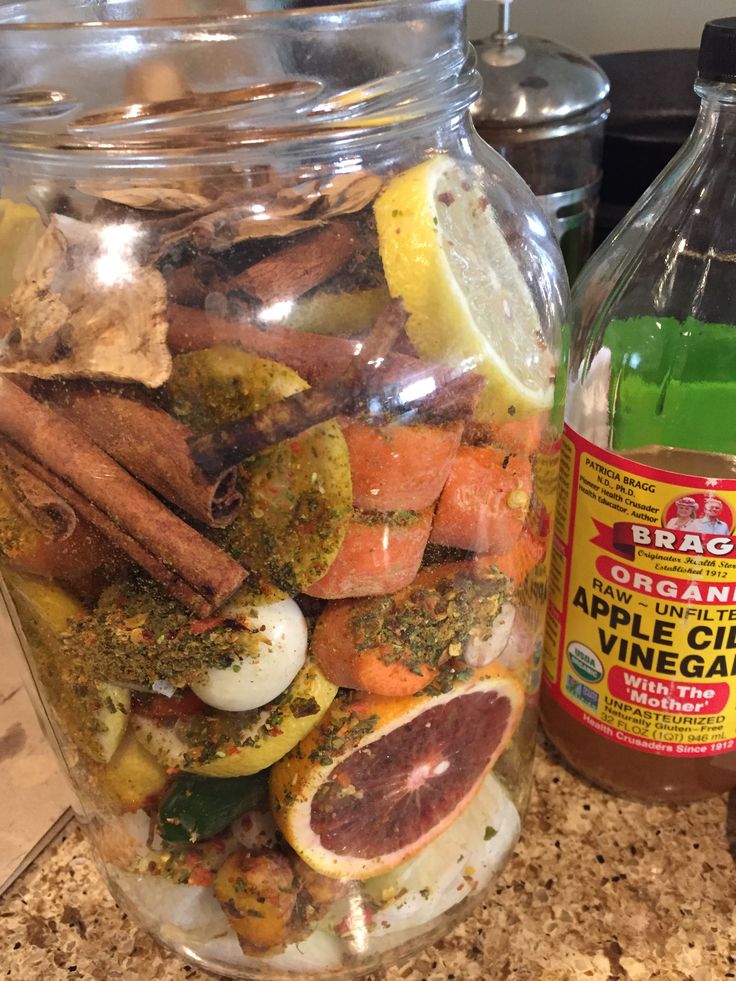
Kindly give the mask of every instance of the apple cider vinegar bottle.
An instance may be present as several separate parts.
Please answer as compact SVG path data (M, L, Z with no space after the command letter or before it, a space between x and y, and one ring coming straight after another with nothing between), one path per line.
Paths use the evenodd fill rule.
M709 22L703 31L696 88L703 102L695 129L685 146L595 256L574 290L568 394L551 573L542 698L542 713L549 736L573 767L587 778L616 793L647 800L688 801L728 791L736 782L736 171L736 17Z

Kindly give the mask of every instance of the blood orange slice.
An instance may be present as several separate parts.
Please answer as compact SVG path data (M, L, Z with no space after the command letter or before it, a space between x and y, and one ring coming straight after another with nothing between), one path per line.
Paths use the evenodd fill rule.
M417 695L397 698L366 694L338 697L320 725L271 770L271 797L276 822L289 843L312 868L333 878L369 879L401 864L438 836L472 801L485 777L513 735L523 707L524 691L505 669L492 665L472 672L461 672L442 690L435 684Z

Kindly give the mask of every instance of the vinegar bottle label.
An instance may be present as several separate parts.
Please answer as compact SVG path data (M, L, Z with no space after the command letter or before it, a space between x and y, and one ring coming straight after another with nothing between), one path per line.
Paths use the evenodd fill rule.
M566 426L562 440L559 492L551 562L549 604L545 640L543 681L550 695L574 718L615 743L655 755L705 757L733 751L736 747L736 479L685 475L655 465L667 457L667 450L637 451L636 461L600 448Z

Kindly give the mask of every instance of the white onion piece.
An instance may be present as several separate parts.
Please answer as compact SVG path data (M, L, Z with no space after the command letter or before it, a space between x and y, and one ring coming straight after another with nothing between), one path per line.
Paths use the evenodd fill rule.
M204 680L190 686L196 695L209 706L226 711L238 712L251 710L271 701L288 687L305 662L308 636L306 622L297 604L291 598L259 608L240 603L236 599L222 609L221 615L226 618L239 618L245 620L249 628L243 632L243 656L238 658L228 668L210 668Z
M501 655L506 647L510 638L516 614L516 610L512 603L505 602L493 622L491 635L488 640L481 640L472 636L468 641L463 652L463 657L467 664L475 668L482 667L490 663Z

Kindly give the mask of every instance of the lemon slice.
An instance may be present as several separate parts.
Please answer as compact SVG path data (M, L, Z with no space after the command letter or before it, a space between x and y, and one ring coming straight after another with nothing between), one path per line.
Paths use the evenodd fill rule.
M268 705L248 712L215 712L203 718L179 719L173 724L132 713L131 728L145 749L165 766L214 777L232 777L250 775L267 768L287 753L319 723L336 695L337 687L327 680L313 661L308 660L284 694Z
M163 767L141 744L129 730L104 771L102 777L102 785L110 794L114 803L126 811L134 812L144 807L162 793L169 779L169 775Z
M439 155L392 179L374 204L380 252L391 296L401 297L410 314L407 332L420 356L476 370L488 379L476 416L483 419L506 419L548 409L552 406L554 360L546 345L533 297L486 197L482 171L461 165L447 157Z
M323 577L336 557L349 527L352 511L352 489L349 453L338 423L333 418L306 430L298 437L279 442L242 465L243 506L229 527L213 534L214 541L261 578L292 596ZM287 365L226 347L218 346L177 356L167 390L177 416L199 434L248 415L308 387L307 383Z
M327 335L339 335L348 336L368 330L382 311L389 299L386 287L382 285L349 292L345 291L335 292L323 290L306 295L293 303L281 319L270 319L269 323L279 323L292 329Z
M62 727L79 748L95 761L105 763L111 760L122 740L127 728L131 702L130 690L102 681L90 683L80 668L80 663L65 656L61 649L60 638L71 622L84 615L84 609L76 599L59 586L51 581L14 570L5 569L4 578L16 608L25 635L34 653L34 659L46 696L61 719Z

